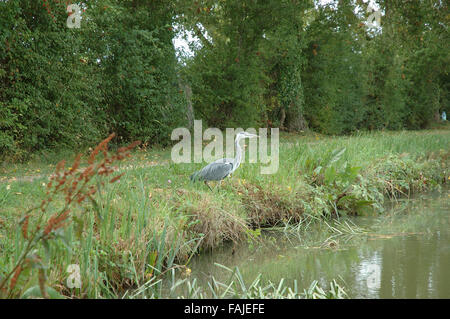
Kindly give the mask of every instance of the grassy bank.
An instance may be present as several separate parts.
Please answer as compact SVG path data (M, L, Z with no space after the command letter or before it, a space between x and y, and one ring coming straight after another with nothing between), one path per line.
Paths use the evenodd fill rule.
M191 256L206 249L212 249L226 242L257 239L260 228L308 220L320 222L337 215L383 213L383 203L387 199L431 189L449 181L450 151L450 130L434 130L415 132L377 132L348 137L324 137L317 135L282 135L280 139L280 167L277 174L261 176L258 164L245 163L213 193L204 184L190 184L188 176L202 164L173 164L170 160L170 150L139 150L132 153L132 157L116 163L119 173L125 173L118 182L101 185L101 181L110 181L96 173L89 182L98 190L92 200L82 200L79 205L72 205L63 225L52 230L44 237L37 236L40 240L28 254L22 271L15 271L2 293L10 297L20 297L28 288L45 283L64 295L76 297L118 297L128 289L140 287L151 289L161 277L176 268L189 274L188 261ZM38 209L28 214L24 213L47 197L49 175L55 168L57 157L49 157L44 161L35 160L31 165L15 164L3 165L0 180L0 275L4 278L15 266L30 242L24 235L24 223L29 230L40 225L49 225L48 220L67 208L66 197L56 194L43 213ZM79 264L83 288L68 289L66 284L67 268L71 264ZM80 174L89 166L85 159L80 162ZM14 286L9 282L15 278Z

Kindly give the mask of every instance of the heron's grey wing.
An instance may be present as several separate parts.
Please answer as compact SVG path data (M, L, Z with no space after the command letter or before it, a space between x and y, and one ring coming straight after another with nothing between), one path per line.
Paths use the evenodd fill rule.
M228 176L232 170L233 166L233 164L229 162L219 163L214 162L209 164L195 174L194 179L209 180L221 180Z
M239 163L237 163L237 165L234 163L235 159L233 158L223 158L219 159L213 162L214 163L232 163L233 165L232 171L229 173L233 173L239 166Z

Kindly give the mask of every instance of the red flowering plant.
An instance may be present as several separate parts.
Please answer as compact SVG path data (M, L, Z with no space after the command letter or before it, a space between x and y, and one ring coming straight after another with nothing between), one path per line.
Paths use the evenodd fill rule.
M114 133L97 145L88 158L86 167L80 168L82 154L77 155L72 166L66 169L65 159L57 164L54 172L50 177L50 181L46 186L46 195L39 206L34 207L25 212L19 223L25 244L20 255L9 272L0 278L0 297L13 297L18 294L15 290L19 276L27 270L38 269L39 275L39 286L43 297L49 297L45 288L46 275L44 271L46 267L37 252L40 244L47 248L50 240L60 238L60 230L67 226L71 221L71 208L75 205L82 205L87 201L91 202L97 214L101 214L94 196L106 182L112 183L117 182L124 173L108 178L117 171L113 165L117 162L131 156L130 151L141 143L137 140L128 146L119 148L113 155L108 152L108 144L115 135ZM49 205L56 196L64 198L63 206L48 218L46 213ZM95 176L105 176L100 182L93 182ZM33 226L30 225L30 217L38 217L33 219ZM35 211L40 211L36 216Z

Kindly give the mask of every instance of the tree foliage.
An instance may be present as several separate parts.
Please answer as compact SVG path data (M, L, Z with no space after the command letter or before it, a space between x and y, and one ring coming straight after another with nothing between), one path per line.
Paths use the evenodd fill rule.
M168 144L172 128L188 125L187 120L192 118L191 104L196 119L201 119L210 127L276 127L297 131L309 128L327 134L345 134L360 130L397 129L415 129L428 127L442 110L449 112L448 6L446 2L438 0L397 1L391 0L376 0L376 5L381 14L381 28L368 28L367 21L371 13L367 2L360 0L342 0L330 2L295 0L124 0L86 0L78 3L83 9L80 29L71 29L66 26L68 2L58 0L0 1L0 157L26 158L30 152L56 147L78 147L90 144L109 132L116 132L120 143L138 139L151 144ZM191 42L192 55L177 60L173 40L178 35L176 29L190 32L195 40Z
M66 26L66 4L57 0L49 1L36 0L0 2L0 110L0 154L24 157L28 152L54 147L77 147L91 143L112 130L124 141L139 139L145 142L166 144L171 130L184 121L182 96L178 91L175 51L172 44L173 32L171 28L173 9L163 1L126 1L106 0L90 1L83 6L88 9L82 14L81 29L71 29Z

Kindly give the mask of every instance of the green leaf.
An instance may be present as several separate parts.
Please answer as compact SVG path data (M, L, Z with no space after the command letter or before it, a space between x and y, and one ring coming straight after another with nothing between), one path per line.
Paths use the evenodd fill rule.
M345 147L340 150L335 150L333 151L331 156L332 156L331 160L329 161L328 166L329 166L334 163L340 160L343 154L345 153L346 149Z
M316 176L317 175L321 172L322 168L322 166L319 166L315 168L313 172Z
M373 205L376 202L372 200L358 200L360 201L356 201L355 204L360 207L369 206Z
M89 196L90 197L88 197L93 205L94 209L94 210L100 221L103 221L103 218L101 214L100 206L98 204L96 200Z
M325 182L326 184L330 184L333 183L337 176L336 171L337 170L333 167L328 167L325 171L324 176Z
M60 228L62 229L57 229L55 232L55 237L61 240L61 241L65 247L70 253L71 249L71 246L69 241L66 236L64 229Z
M31 287L24 292L20 298L23 299L29 299L44 298L41 293L39 285L34 285L36 286ZM65 299L65 297L59 293L54 289L51 287L46 286L45 288L47 292L47 293L51 299Z

